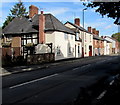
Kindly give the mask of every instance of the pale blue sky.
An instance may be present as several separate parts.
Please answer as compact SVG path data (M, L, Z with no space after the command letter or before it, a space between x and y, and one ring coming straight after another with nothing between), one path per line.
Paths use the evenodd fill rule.
M74 22L74 19L75 17L80 18L80 23L82 27L83 21L82 17L83 17L82 11L85 7L82 4L82 2L24 2L25 8L26 6L27 11L29 11L29 7L30 5L34 5L38 7L39 9L43 8L41 9L45 12L43 13L50 13L54 15L56 17L62 22L65 23L67 21ZM118 26L116 25L114 25L114 20L110 18L104 17L103 19L102 16L100 14L95 12L95 9L88 8L85 12L85 16L84 18L85 24L85 28L87 28L89 26L93 27L94 28L95 28L100 31L100 35L102 36L103 35L107 35L111 36L113 33L117 33L118 31ZM2 24L5 20L5 18L9 15L10 11L10 9L14 6L16 2L2 2L2 5L0 5L0 14L3 14L0 17L0 26L2 26Z

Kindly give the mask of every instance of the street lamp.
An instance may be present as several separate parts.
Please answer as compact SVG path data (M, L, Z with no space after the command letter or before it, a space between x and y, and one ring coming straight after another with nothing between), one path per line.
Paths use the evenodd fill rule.
M84 8L83 11L83 29L84 27L84 11L88 9L86 8Z
M84 40L85 42L84 37L84 29L83 32L83 38L82 43L83 41L82 48L82 55L84 58L84 47L85 49ZM84 8L83 11L83 29L84 27L84 11L88 9L86 8ZM86 53L86 52L85 51L85 53Z

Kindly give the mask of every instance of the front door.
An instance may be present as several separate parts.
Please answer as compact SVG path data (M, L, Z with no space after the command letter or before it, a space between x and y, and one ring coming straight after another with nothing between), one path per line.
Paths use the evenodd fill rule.
M92 46L89 46L89 56L92 56Z
M82 46L82 57L84 57L84 48Z

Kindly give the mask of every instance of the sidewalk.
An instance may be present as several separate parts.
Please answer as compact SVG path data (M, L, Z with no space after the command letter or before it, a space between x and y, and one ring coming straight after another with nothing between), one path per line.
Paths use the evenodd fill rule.
M92 57L78 58L66 59L58 61L52 62L53 63L48 63L36 65L23 66L9 67L1 68L0 66L1 71L0 69L0 76L3 76L13 74L25 72L29 72L30 71L43 69L55 66L63 65L64 64L76 62L80 61L82 63L87 61L85 60L92 60L94 57L94 59L104 57L108 57L106 56L92 56ZM114 56L116 55L112 55L110 56Z

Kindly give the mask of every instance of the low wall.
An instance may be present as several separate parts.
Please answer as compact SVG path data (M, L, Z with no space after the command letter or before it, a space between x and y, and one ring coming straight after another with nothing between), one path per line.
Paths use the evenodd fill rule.
M38 64L47 62L51 62L55 60L55 54L53 53L45 53L43 54L39 54L27 55L27 63L30 64Z

